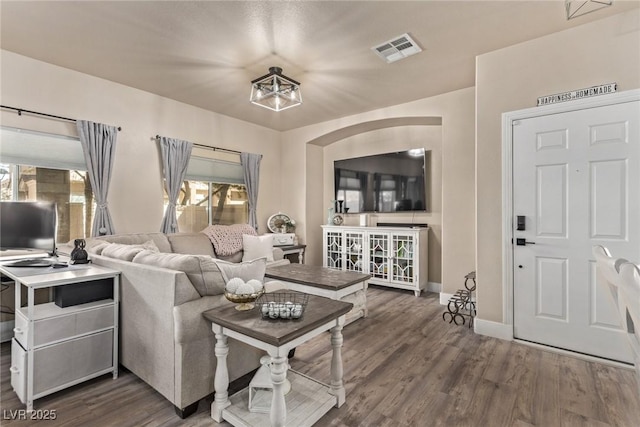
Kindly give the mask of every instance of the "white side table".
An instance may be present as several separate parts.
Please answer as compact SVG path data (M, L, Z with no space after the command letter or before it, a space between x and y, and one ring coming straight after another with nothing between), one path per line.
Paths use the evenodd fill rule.
M342 378L343 372L341 349L343 342L342 330L347 312L352 309L352 304L311 295L302 319L298 321L278 321L262 320L259 310L237 311L233 305L228 305L207 311L202 315L212 323L212 329L216 337L215 353L217 362L214 384L215 397L211 407L211 417L218 422L226 421L235 426L260 426L269 425L279 427L285 426L310 427L333 407L341 407L345 401L345 390ZM251 412L248 408L248 387L230 397L228 393L229 377L227 363L229 348L227 342L228 337L232 338L268 352L271 358L270 371L273 390L270 412L268 414ZM288 351L329 330L331 331L331 343L333 348L330 385L322 384L307 376L288 369ZM291 383L291 391L286 397L292 409L287 409L284 394L285 383L288 378Z

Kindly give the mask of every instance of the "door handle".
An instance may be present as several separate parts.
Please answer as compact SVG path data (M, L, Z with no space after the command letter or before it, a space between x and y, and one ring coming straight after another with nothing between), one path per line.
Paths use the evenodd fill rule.
M516 245L520 246L524 246L528 244L535 244L535 242L530 242L525 240L527 239L524 238L516 238Z

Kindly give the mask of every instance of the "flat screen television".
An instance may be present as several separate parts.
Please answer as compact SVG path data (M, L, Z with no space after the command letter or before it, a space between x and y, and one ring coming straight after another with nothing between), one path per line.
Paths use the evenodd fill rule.
M429 191L428 183L430 152L423 149L413 149L408 151L393 152L334 161L334 182L335 196L338 208L342 204L342 212L349 213L368 212L387 213L394 212L419 211L423 212L428 211Z
M45 252L50 255L54 255L56 250L57 209L54 202L2 201L0 205L0 251L25 250L39 252Z

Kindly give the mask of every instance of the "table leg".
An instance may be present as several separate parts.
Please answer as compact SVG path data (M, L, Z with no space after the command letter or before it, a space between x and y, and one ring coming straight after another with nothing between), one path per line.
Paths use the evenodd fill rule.
M228 392L229 378L227 364L227 356L229 352L226 335L223 334L221 326L213 325L213 329L216 338L215 353L217 359L217 363L214 380L214 385L215 395L214 400L211 406L211 417L219 423L223 421L222 414L223 410L231 404L228 398Z
M284 394L284 387L288 366L288 358L271 354L271 360L270 369L271 375L271 379L273 387L273 394L270 415L271 426L276 427L282 427L285 425L287 412Z
M363 317L365 317L366 318L368 316L367 299L368 281L365 281L363 286L364 298L364 302Z
M343 340L342 331L345 319L342 315L338 320L338 324L333 328L331 330L331 343L333 350L331 364L331 374L330 389L329 393L335 396L337 399L336 407L340 408L345 401L345 390L343 382L343 366L341 352L341 348L343 344Z
M305 249L303 248L301 248L298 254L298 262L299 264L303 264L304 262L304 253Z

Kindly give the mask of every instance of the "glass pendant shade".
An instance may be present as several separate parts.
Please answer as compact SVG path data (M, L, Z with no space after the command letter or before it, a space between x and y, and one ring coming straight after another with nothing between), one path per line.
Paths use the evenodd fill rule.
M302 104L302 99L300 89L300 84L294 80L281 74L283 69L276 67L271 67L268 74L252 81L252 88L250 97L250 101L254 104L267 108L274 111L280 111Z

